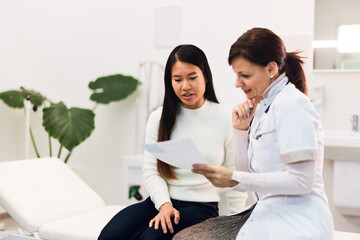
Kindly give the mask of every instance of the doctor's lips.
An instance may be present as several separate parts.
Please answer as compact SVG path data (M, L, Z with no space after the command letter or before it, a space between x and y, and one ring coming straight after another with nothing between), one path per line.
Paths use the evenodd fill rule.
M252 89L242 89L245 94L248 94L251 90Z

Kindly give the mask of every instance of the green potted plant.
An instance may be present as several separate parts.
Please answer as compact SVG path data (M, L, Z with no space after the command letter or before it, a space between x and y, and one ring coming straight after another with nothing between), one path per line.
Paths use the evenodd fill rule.
M121 74L116 74L97 78L96 80L89 83L89 87L93 92L90 99L96 103L94 109L86 109L73 107L69 108L62 102L55 103L37 91L27 89L21 86L19 90L11 90L0 93L0 99L11 108L24 108L24 100L29 100L33 107L33 111L37 111L38 107L43 107L43 120L42 124L49 137L49 151L51 157L52 153L51 139L53 138L58 140L60 147L57 155L59 159L63 148L67 149L68 153L64 159L65 164L76 147L90 136L95 127L94 118L95 120L95 109L98 104L107 104L114 101L119 101L124 99L134 93L140 83L138 80L130 76L126 76ZM29 129L32 143L37 157L41 157L36 145L31 127Z

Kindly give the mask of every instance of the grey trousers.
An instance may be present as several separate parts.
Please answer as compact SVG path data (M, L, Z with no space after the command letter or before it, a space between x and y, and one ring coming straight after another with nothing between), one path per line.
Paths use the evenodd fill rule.
M172 240L188 240L192 239L201 240L219 240L217 239L226 240L235 240L238 233L241 228L250 216L253 210L254 206L253 207L245 211L235 215L227 216L221 216L209 219L205 221L187 228L181 231L174 236Z

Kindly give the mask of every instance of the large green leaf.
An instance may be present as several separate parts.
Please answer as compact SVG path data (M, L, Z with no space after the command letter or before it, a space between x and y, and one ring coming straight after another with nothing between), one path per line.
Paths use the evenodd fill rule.
M98 103L102 103L106 104L112 101L118 101L124 99L135 91L140 82L134 78L130 76L120 75L122 74L115 74L117 75L112 75L98 78L94 81L89 83L89 88L95 91L91 96L90 99Z
M63 102L59 102L61 103L53 104L47 108L43 108L43 126L50 136L55 138L59 140L60 144L70 151L91 135L91 134L94 129L94 117L95 115L92 110L77 108L72 108L68 109Z
M32 90L28 90L22 87L21 86L20 90L11 90L0 93L0 99L4 101L9 107L16 108L22 108L24 107L23 102L25 98L30 99L30 101L33 105L40 106L42 105L45 98L38 92Z
M0 95L0 99L4 101L4 103L13 108L23 108L24 106L23 102L25 98L22 92L21 91L13 90L8 90L10 91L1 92Z

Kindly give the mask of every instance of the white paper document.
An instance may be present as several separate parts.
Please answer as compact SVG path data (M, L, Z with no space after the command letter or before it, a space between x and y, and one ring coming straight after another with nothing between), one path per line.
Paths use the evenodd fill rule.
M155 157L175 167L187 169L191 170L193 164L198 163L204 164L208 164L207 159L203 156L190 138L186 138L182 139L179 139L160 142L149 144L144 144L143 147L150 153Z

